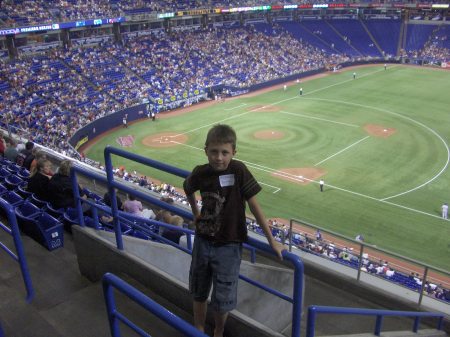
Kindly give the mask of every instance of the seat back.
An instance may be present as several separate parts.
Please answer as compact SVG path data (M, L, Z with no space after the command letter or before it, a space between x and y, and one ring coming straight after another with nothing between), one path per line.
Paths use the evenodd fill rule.
M4 182L6 186L9 190L13 190L17 188L17 186L18 186L23 183L23 180L15 174L12 174L6 177L5 178Z

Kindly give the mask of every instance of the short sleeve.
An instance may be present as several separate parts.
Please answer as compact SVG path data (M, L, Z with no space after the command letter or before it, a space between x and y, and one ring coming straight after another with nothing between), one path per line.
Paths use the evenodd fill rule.
M197 182L196 184L197 179L196 179L198 172L198 168L197 166L185 180L183 184L183 188L186 195L190 195L197 191L199 188Z
M262 189L261 187L248 169L243 163L242 166L242 188L241 192L244 198L247 200L251 198L261 191Z

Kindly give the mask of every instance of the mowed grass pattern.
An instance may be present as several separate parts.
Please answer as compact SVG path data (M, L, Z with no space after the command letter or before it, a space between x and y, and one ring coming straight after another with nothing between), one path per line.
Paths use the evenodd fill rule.
M91 158L103 162L103 150L106 145L118 146L116 137L130 134L136 137L135 145L128 150L190 171L196 165L207 161L203 151L206 133L215 123L226 123L234 127L238 135L237 159L245 161L263 188L259 198L267 217L295 218L324 227L351 237L363 234L367 242L395 252L448 270L450 265L450 222L440 219L440 207L445 202L450 202L450 175L448 171L450 127L450 98L449 93L450 73L435 69L391 66L385 71L381 65L356 69L357 79L352 78L353 70L336 73L299 84L289 82L287 92L281 88L254 97L238 98L172 118L160 119L155 123L146 120L104 137L86 154ZM294 177L289 181L277 178L273 173L288 168L300 168L315 167L325 171L325 192L320 193L317 181L306 185L297 184ZM171 131L186 134L189 142L170 148L151 148L143 146L141 142L148 135ZM181 187L182 180L115 157L114 165L125 165L128 170L134 170ZM397 130L392 136L386 138L371 136L363 129L366 124L380 125ZM254 134L262 129L283 132L283 138L272 140L257 139ZM304 95L299 97L298 90L302 85Z

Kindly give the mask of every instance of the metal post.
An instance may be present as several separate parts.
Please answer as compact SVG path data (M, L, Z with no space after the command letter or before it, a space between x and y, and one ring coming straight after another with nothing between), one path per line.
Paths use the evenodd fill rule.
M418 302L418 306L420 307L422 302L425 286L426 281L428 272L428 266L425 266L424 271L422 282L422 284L420 290L419 298Z
M111 208L112 212L114 229L115 233L117 249L123 250L123 242L121 229L119 219L118 209L116 197L115 189L113 185L114 180L112 160L111 159L111 154L107 151L108 147L106 147L104 151L105 163L106 172L108 184L108 189L111 201Z
M375 328L374 335L379 336L380 336L381 332L381 329L383 320L383 316L381 315L377 315Z

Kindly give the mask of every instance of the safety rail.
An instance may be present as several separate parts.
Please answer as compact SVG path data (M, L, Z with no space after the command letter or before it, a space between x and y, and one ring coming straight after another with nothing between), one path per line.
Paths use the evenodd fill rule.
M8 223L10 227L7 226L0 221L0 228L13 237L14 245L16 250L16 254L2 242L0 240L0 247L17 262L18 262L20 267L27 294L26 299L27 302L30 303L34 296L34 291L30 274L28 268L26 257L24 251L16 216L14 211L14 207L4 200L0 198L0 207L6 212L7 216Z
M154 197L149 194L130 187L125 184L114 180L113 170L111 155L117 155L137 162L184 178L188 176L190 172L116 148L108 146L104 150L105 156L106 178L99 174L87 170L77 166L73 166L70 173L75 199L77 201L78 217L80 219L80 225L84 227L83 215L81 205L82 202L89 202L80 198L76 174L79 173L99 181L106 182L111 199L111 214L113 218L114 231L116 236L116 245L119 250L124 250L123 244L120 220L123 216L117 207L116 194L115 189L119 189L144 201L168 210L184 218L193 219L192 213L166 203ZM289 302L293 305L292 312L292 320L291 337L299 337L301 332L300 330L303 299L304 277L304 267L300 257L294 254L290 253L287 250L283 252L283 259L292 263L294 270L293 297L288 296L266 286L259 282L250 279L242 275L238 276L243 280L280 298ZM252 262L254 262L254 253L252 250L256 249L271 255L275 256L275 254L269 245L249 237L248 244L243 247L250 247ZM151 223L152 220L145 220L139 217L139 221ZM157 223L158 225L169 226L161 223Z
M189 337L207 337L207 335L201 332L193 326L163 307L112 273L106 273L102 280L104 297L107 309L107 313L112 337L121 337L119 322L122 322L141 336L149 337L150 335L144 331L135 324L120 312L117 309L113 289L113 287L153 314L157 317L185 335Z
M352 308L339 307L319 306L309 306L308 311L306 337L315 337L315 326L317 314L330 314L353 315L357 315L372 316L376 317L374 332L374 336L380 336L382 328L383 318L386 316L409 317L414 317L412 332L417 333L419 328L420 318L427 317L434 317L438 318L437 330L442 330L444 315L440 313L426 312L402 311L395 311L374 309Z
M153 238L175 247L189 254L192 252L192 244L191 235L195 234L193 230L173 226L156 220L146 219L118 210L117 215L119 220L133 228L141 231L145 234ZM87 204L91 207L94 229L100 229L100 225L98 219L98 210L113 216L112 207L106 207L88 199L84 199L80 198L76 174L85 176L93 180L98 181L107 185L108 182L105 176L94 172L81 166L76 165L72 167L71 174L72 184L77 207L77 216L80 226L84 227L85 225L81 203ZM132 194L152 204L158 205L174 213L186 218L192 215L179 208L166 203L157 198L122 183L116 183L117 188L129 194ZM154 225L183 232L187 238L187 249L145 228L140 224ZM254 263L256 259L255 254L255 249L249 245L244 243L243 247L249 251L251 262ZM121 231L119 235L124 235Z
M430 270L445 276L446 278L450 277L450 272L434 266L428 265L424 263L378 247L350 238L338 233L316 225L311 224L305 221L297 219L291 219L287 236L288 236L288 244L289 250L291 253L293 245L293 235L295 232L293 229L295 223L315 230L320 230L324 234L328 234L333 237L341 239L345 241L350 245L355 246L355 254L358 258L358 262L356 280L361 281L363 254L367 251L378 252L385 256L401 260L412 265L415 265L423 269L422 274L422 283L418 292L418 297L417 302L419 306L422 304L422 300L426 292L425 287L426 281L430 279L429 272ZM446 284L448 288L448 283L444 282L440 279L439 284ZM385 278L386 281L394 282L387 279Z

